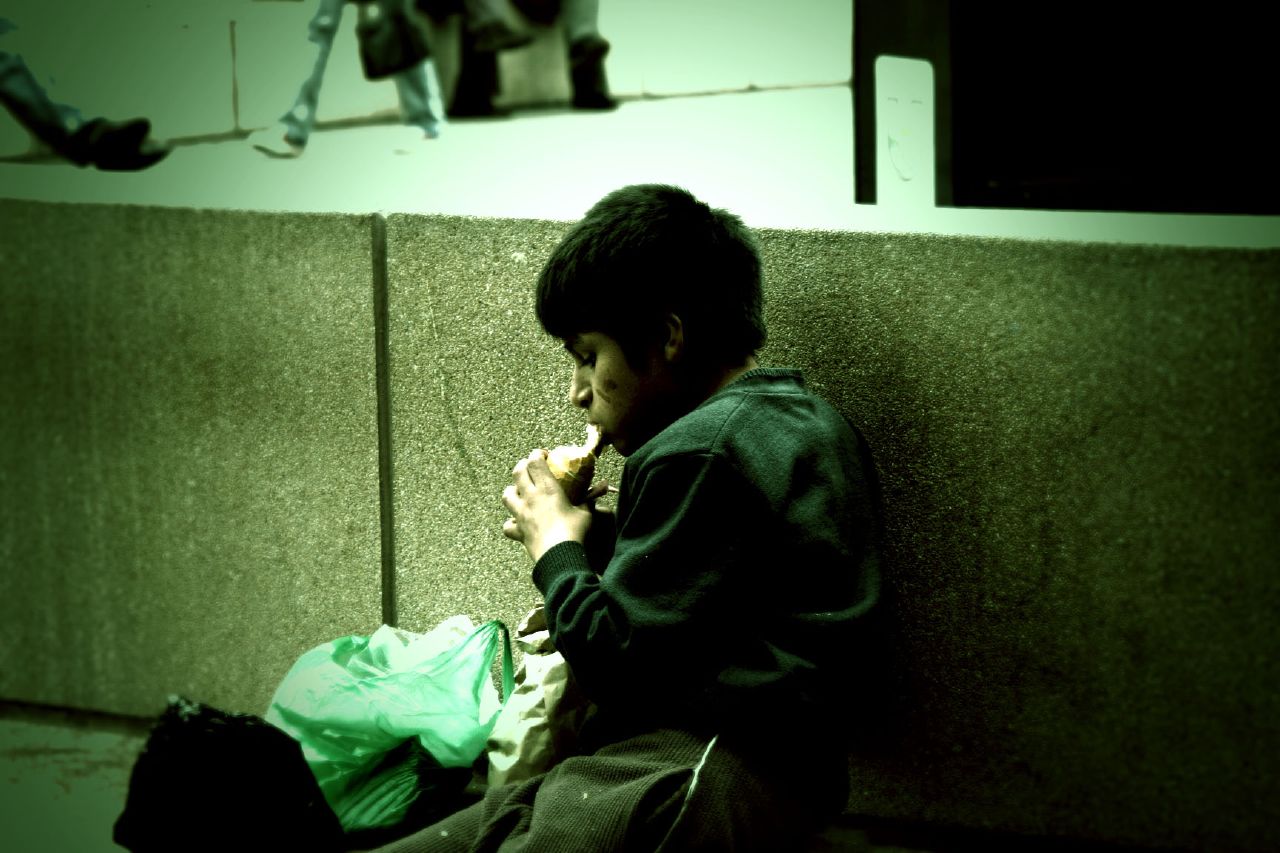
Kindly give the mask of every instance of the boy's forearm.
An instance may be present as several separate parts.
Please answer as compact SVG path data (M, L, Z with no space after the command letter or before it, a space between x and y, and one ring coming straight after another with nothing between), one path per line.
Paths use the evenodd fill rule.
M626 646L626 626L617 607L611 605L600 585L600 577L589 565L585 548L577 542L565 542L549 550L534 566L533 580L544 596L546 615L554 644L574 669L575 675L589 697L597 701L609 691L606 673L596 661L613 660L615 670L621 668L621 649Z

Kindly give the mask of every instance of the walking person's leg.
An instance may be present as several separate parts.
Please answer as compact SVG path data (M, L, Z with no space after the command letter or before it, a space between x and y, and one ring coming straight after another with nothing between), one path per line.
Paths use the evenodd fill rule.
M249 141L256 148L271 156L289 157L301 154L307 143L314 125L321 87L335 36L342 17L344 0L320 0L317 9L308 26L308 39L315 48L309 74L303 81L292 108L282 116L278 124L250 136Z
M0 102L30 133L60 156L79 166L93 165L106 170L139 170L152 165L168 155L170 148L150 140L151 123L143 117L120 122L98 117L86 120L78 108L52 101L19 54L0 51Z
M429 57L419 64L393 76L399 99L402 120L405 125L421 128L426 139L437 138L446 122L440 84L433 60Z
M516 29L511 25L506 2L502 0L463 0L464 27L468 36L472 38L475 49L480 52L496 52L524 47L533 40L531 34Z
M0 101L19 122L40 140L55 150L61 150L66 144L72 133L83 124L84 120L79 110L66 105L55 103L47 94L19 55L0 51Z
M561 19L568 51L573 107L580 109L605 110L616 108L617 104L610 94L603 62L610 49L610 43L600 35L598 27L599 0L561 0Z
M564 29L567 43L571 45L590 38L599 38L598 24L599 0L561 0L561 22Z

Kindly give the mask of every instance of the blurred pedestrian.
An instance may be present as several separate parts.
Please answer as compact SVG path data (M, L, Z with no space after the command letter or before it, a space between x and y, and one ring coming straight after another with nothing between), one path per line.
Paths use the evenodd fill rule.
M296 157L303 153L315 123L320 91L332 46L346 2L359 2L362 18L358 30L377 31L373 24L380 19L400 27L421 27L420 23L413 20L407 0L319 0L317 10L309 24L309 39L317 48L310 74L302 83L292 108L274 125L251 134L247 141L256 149L271 157ZM421 139L437 139L445 121L439 83L424 32L403 31L389 34L387 44L403 55L397 57L406 66L388 75L395 83L403 123L421 132ZM373 49L367 43L361 46L367 77L371 62L381 59L366 52Z
M21 55L0 50L0 101L23 127L60 157L82 167L91 165L101 170L122 171L141 170L157 163L170 153L172 147L152 139L150 121L143 117L116 122L100 116L86 119L78 108L53 101L41 85ZM0 18L0 37L18 28L11 20Z
M564 32L571 88L571 107L582 110L612 110L618 105L609 92L604 62L611 45L598 31L598 0L512 0L513 7L532 24L544 26L561 26ZM500 90L496 57L476 49L465 32L462 40L458 81L448 111L449 117L460 118L506 116L510 111L496 106L492 99ZM416 0L421 5L439 3L443 0Z
M572 93L571 105L576 109L607 110L615 108L617 104L610 94L605 73L604 61L611 47L609 42L600 34L598 25L599 0L513 0L514 6L531 21L546 24L559 23L564 32Z
M505 0L414 0L414 4L418 10L436 20L442 20L459 13L463 18L463 37L475 52L490 54L525 46L533 40L532 35L511 25L510 7Z

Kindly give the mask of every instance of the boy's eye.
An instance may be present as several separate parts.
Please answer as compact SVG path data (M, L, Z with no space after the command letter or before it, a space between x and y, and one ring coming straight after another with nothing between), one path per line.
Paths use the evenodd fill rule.
M595 365L596 356L594 352L580 352L576 349L565 348L577 366L588 367Z

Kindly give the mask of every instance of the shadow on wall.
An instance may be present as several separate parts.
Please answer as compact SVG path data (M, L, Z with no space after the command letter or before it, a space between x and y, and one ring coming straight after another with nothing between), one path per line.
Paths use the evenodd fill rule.
M1212 849L1266 849L1275 842L1275 808L1265 820L1256 809L1274 793L1274 768L1258 767L1257 756L1280 748L1274 691L1276 634L1257 607L1280 605L1272 563L1276 543L1274 501L1278 483L1274 436L1280 423L1273 329L1280 320L1280 303L1257 283L1280 275L1277 253L1193 251L909 236L763 233L771 340L766 363L794 365L867 434L882 480L886 527L887 645L867 652L885 656L888 688L849 701L884 703L889 726L853 759L852 811L883 816L911 814L972 827L1120 843Z

